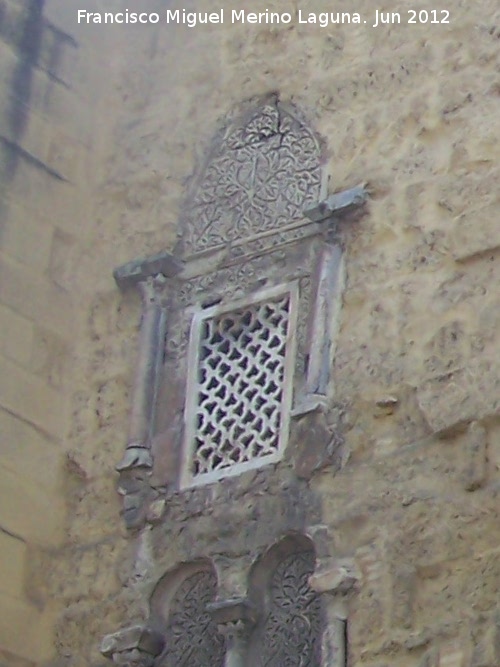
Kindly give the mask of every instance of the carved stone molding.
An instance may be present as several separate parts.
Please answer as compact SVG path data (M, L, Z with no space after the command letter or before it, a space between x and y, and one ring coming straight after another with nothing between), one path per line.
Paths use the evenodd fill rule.
M100 649L102 654L116 665L127 667L152 667L155 659L162 651L165 643L162 635L148 627L143 625L135 625L121 630L113 634L105 636L102 641Z

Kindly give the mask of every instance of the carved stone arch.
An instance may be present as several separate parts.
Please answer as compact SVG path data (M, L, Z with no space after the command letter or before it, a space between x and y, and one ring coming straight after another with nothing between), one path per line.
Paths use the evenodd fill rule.
M216 572L211 562L205 559L193 562L182 564L163 576L156 586L151 598L151 609L150 626L163 633L166 641L165 648L156 661L156 667L207 667L223 667L225 660L225 638L219 633L216 625L206 607L216 599L218 585Z
M295 110L281 103L276 95L272 95L225 124L214 140L208 159L193 183L182 223L183 253L188 256L278 230L304 219L304 209L319 199L321 182L321 149L319 140Z
M310 539L300 534L292 534L285 537L266 551L253 566L249 578L249 599L262 613L250 640L247 663L248 667L321 667L321 645L323 626L323 615L321 599L309 584L309 580L315 569L316 559L314 544Z

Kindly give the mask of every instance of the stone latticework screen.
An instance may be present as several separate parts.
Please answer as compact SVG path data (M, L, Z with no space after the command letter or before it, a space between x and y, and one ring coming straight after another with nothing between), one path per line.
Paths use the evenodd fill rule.
M207 605L215 600L217 587L216 576L210 571L201 571L187 577L177 590L171 602L166 635L167 639L167 646L159 662L159 667L177 667L184 665L191 667L223 667L225 655L225 639L218 631L215 623L207 611Z
M268 610L265 619L255 633L253 644L254 664L258 667L321 667L321 638L322 624L321 603L319 598L309 585L309 578L314 570L315 558L312 552L306 551L289 555L280 561L273 573L270 581Z
M186 412L185 483L194 483L207 481L276 460L280 455L285 443L292 390L294 333L296 324L297 286L272 288L255 296L253 300L234 304L223 309L216 307L206 309L197 314L193 322L190 355L190 376L188 380L188 408Z

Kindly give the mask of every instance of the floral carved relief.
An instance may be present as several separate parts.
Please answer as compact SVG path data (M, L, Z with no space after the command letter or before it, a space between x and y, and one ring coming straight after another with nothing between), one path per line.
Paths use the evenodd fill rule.
M266 105L256 112L242 125L228 129L220 145L201 178L187 216L185 236L185 246L188 253L196 253L221 244L229 243L287 225L303 218L303 209L318 197L321 177L319 145L314 136L302 123L275 103Z
M201 571L188 576L177 590L172 601L166 630L167 646L157 667L205 667L209 665L213 667L223 667L225 652L225 639L218 631L217 626L207 610L207 605L213 601L216 595L217 584L215 575L209 571Z
M270 583L267 616L256 632L254 647L260 646L260 651L255 651L258 667L319 667L321 663L320 640L322 627L321 604L319 598L309 585L309 579L314 569L314 553L307 551L292 554L281 560L274 571Z

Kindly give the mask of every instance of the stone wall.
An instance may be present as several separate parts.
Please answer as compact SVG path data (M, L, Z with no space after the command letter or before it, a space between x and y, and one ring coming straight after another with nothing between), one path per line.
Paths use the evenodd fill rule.
M351 559L360 574L356 593L348 598L349 666L421 665L492 667L498 666L498 493L500 454L498 447L498 233L496 229L499 117L498 43L500 14L496 2L486 0L477 7L449 0L450 25L330 26L211 25L192 28L161 23L157 27L77 26L73 3L2 1L2 122L0 317L6 334L1 351L3 448L2 465L2 576L0 638L5 664L49 664L75 667L105 664L98 648L102 635L148 617L148 598L164 572L200 556L214 559L223 595L245 593L246 577L253 560L286 532L304 532L317 539L319 560ZM328 466L299 480L290 461L193 492L167 492L165 508L140 533L128 534L121 521L114 468L125 446L140 308L138 295L118 292L110 271L124 261L174 247L187 192L223 119L247 102L271 93L300 110L323 141L330 193L367 181L370 198L364 217L338 225L348 271L334 366L335 394L318 428L340 430L345 448L340 472ZM360 0L357 8L340 1L335 9L373 16L372 2ZM383 8L406 14L409 2L391 3ZM319 2L306 1L302 11L325 11ZM165 12L164 3L144 2L153 11Z
M67 494L71 494L80 471L71 456L70 418L75 360L82 354L77 340L87 313L82 294L96 292L84 278L83 257L94 245L92 212L94 187L100 181L114 117L112 111L117 89L106 80L117 78L108 53L119 49L111 38L90 32L77 34L73 10L67 3L48 0L5 0L0 3L0 325L2 333L0 347L0 421L1 443L0 476L0 531L2 576L0 586L0 664L31 665L54 656L53 623L59 601L46 591L47 572L58 572L51 559L48 571L39 568L40 556L68 542ZM106 75L102 70L102 62L109 62ZM116 35L118 44L124 36Z

